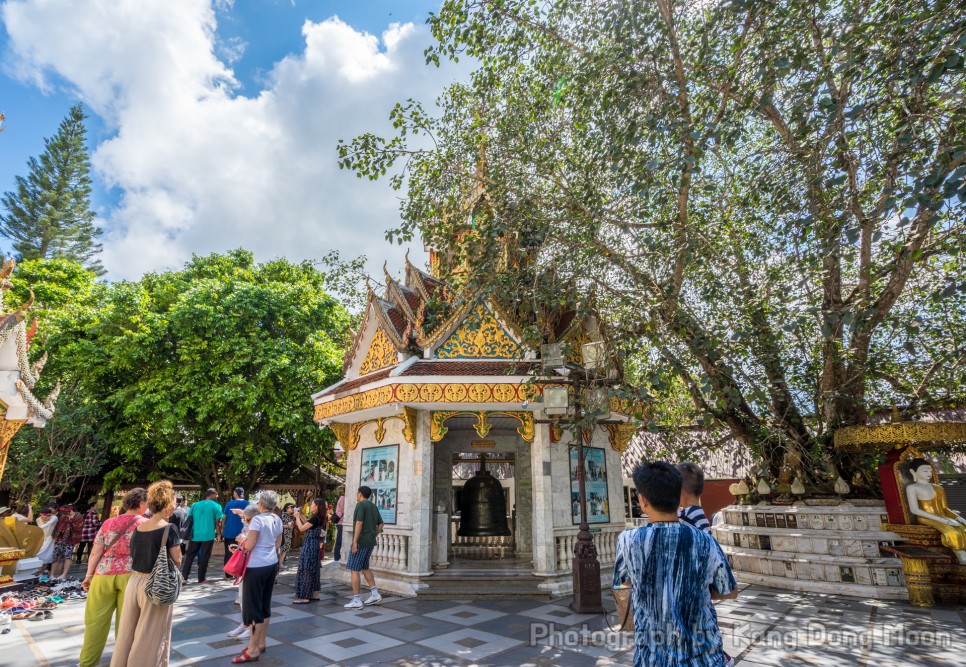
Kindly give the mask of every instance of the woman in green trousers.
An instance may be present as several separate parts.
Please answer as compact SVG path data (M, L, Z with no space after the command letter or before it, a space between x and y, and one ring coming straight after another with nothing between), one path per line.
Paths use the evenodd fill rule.
M87 573L82 585L88 594L85 610L85 634L79 662L80 667L94 667L99 664L109 633L112 617L115 617L115 635L127 584L131 574L130 541L136 527L147 520L143 515L147 508L147 494L144 488L135 488L125 494L121 507L122 513L104 522L96 536L93 549L89 556Z

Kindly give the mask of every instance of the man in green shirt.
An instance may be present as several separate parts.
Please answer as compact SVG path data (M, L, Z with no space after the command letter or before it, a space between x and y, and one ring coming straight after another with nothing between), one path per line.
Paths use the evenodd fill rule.
M222 507L213 499L217 497L217 490L210 488L206 491L204 500L192 504L189 510L188 519L191 523L191 534L187 537L190 541L182 565L182 572L186 584L188 579L195 556L198 556L198 583L205 583L208 564L216 535L216 531L223 515Z
M382 598L376 586L374 576L370 569L370 558L377 541L377 535L383 530L383 522L379 510L371 500L372 490L367 486L360 486L357 493L357 502L353 518L354 529L351 549L346 566L350 571L354 598L344 607L347 609L357 609L380 602ZM363 603L360 597L360 571L365 578L370 588L370 595Z

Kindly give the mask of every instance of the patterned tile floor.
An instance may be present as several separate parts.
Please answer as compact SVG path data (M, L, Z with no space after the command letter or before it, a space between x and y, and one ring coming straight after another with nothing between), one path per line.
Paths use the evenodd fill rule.
M277 584L268 650L258 665L440 667L480 665L499 667L583 667L633 664L630 638L607 631L607 617L573 615L563 601L426 601L388 597L381 605L349 613L342 608L350 593L344 586L326 584L319 603L300 606L291 605L294 568L288 566ZM966 608L942 607L923 610L901 603L789 592L752 586L744 588L738 600L719 604L718 613L726 647L742 667L890 666L931 667L962 665L966 647ZM238 607L232 604L236 591L220 580L207 586L186 588L175 612L171 665L227 665L243 644L225 636L238 622ZM67 666L76 664L83 633L83 602L65 603L48 622L16 621L10 634L0 636L0 666ZM109 641L102 663L107 665L113 645Z

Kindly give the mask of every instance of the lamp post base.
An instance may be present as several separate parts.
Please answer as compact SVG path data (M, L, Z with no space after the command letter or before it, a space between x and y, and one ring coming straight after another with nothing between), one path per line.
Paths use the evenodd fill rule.
M601 569L596 548L587 525L581 525L574 549L574 557L572 561L573 587L573 601L570 607L575 613L586 614L604 613L601 590Z

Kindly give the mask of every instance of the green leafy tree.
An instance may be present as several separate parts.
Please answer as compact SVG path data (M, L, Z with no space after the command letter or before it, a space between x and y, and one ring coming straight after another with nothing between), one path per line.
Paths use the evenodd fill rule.
M414 101L398 104L390 115L398 134L388 138L366 135L339 146L341 165L373 179L390 172L394 187L406 189L401 224L389 237L422 234L451 262L463 264L478 288L535 312L565 290L587 304L593 295L619 352L636 360L631 378L644 387L673 375L707 426L725 426L775 473L789 449L802 456L813 481L866 468L868 462L833 450L830 436L840 426L866 423L871 411L895 401L917 409L961 395L963 386L961 290L966 280L962 253L966 215L966 10L960 2L804 2L792 0L695 2L580 0L447 0L429 22L438 43L426 53L429 61L468 56L480 63L468 82L452 85L433 114Z
M79 498L88 497L100 487L99 474L110 458L109 445L99 427L99 408L72 383L62 390L57 405L56 415L41 430L25 425L11 443L3 483L13 491L13 496L18 504L35 500L42 501L49 497L62 498L71 489Z
M80 379L80 391L102 408L98 424L116 457L105 477L107 485L164 476L222 489L285 478L302 468L330 467L333 440L313 423L311 393L339 379L349 315L326 291L326 280L309 264L293 264L282 259L256 265L250 253L239 250L223 255L193 258L182 271L150 274L138 282L118 282L106 290L95 312L87 312L70 326L60 326L47 340L51 361Z
M28 162L29 176L16 178L16 190L3 194L2 203L6 211L0 217L0 233L12 242L13 249L22 259L65 258L83 265L100 276L105 271L96 256L102 248L97 239L102 231L94 224L95 214L90 207L91 182L89 157L85 143L86 133L84 108L79 103L71 108L52 139L45 139L45 149L39 159L31 157Z

